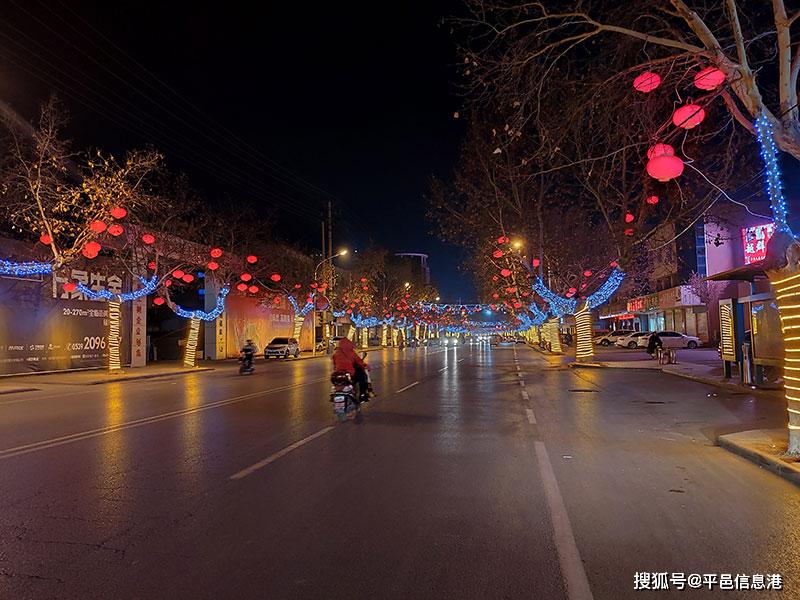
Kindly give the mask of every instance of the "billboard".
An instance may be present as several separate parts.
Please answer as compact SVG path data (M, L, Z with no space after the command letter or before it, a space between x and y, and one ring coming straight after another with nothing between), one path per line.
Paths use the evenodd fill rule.
M103 366L108 356L107 341L108 307L106 301L89 301L80 293L67 293L50 278L24 278L0 277L0 374L50 371ZM73 273L78 281L84 280L95 289L106 288L109 275L75 269ZM123 324L130 323L130 307L123 306ZM129 346L123 342L123 363L129 360ZM112 275L110 285L115 287L119 277Z
M764 260L767 253L767 245L774 231L774 223L767 224L743 228L741 229L744 255L744 263L747 265Z

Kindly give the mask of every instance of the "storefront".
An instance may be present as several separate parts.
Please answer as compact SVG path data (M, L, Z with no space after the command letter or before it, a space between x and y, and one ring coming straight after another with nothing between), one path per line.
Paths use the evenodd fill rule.
M703 342L708 342L708 316L707 309L687 286L678 286L664 291L631 299L627 305L628 312L635 315L639 323L633 328L645 331L673 331L699 337Z

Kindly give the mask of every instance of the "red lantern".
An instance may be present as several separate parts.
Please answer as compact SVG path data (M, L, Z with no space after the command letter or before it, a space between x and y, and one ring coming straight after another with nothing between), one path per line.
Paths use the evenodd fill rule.
M648 93L658 88L661 82L661 77L657 73L651 72L643 72L634 79L633 86L638 92Z
M367 282L367 278L363 277L359 279L361 283L365 283Z
M87 258L92 259L96 257L101 249L101 245L94 241L90 241L85 244L82 250L82 254Z
M216 247L215 247L210 250L210 256L213 258L218 258L222 256L223 252L220 248Z
M634 232L635 231L631 228L629 228L624 230L624 235L628 236L632 236Z
M587 286L588 285L584 283L580 285L580 289L582 290L586 288Z
M527 297L529 296L529 292L525 291L521 293L523 297Z
M173 276L177 279L182 279L185 274L186 273L182 270L178 269L172 272Z
M246 282L251 280L252 279L252 275L248 273L243 273L239 276L241 280Z
M686 104L675 110L672 118L674 125L686 129L692 129L701 123L705 117L705 111L699 105L693 104Z
M46 245L50 245L52 242L52 237L49 235L45 233L40 236L39 240L42 244Z
M273 282L277 282L281 281L282 278L280 274L275 273L270 276L270 278Z
M618 262L616 261L612 261L610 264L610 266L616 268L618 266Z
M515 309L519 309L522 305L521 302L517 301L514 301L513 305Z
M682 160L675 156L665 155L661 155L650 159L647 164L646 169L649 175L661 182L665 182L680 176L684 169L684 164Z
M713 90L720 86L725 80L725 74L720 70L715 67L706 67L694 75L694 83L696 87L702 90Z
M255 264L258 260L257 256L253 255L250 255L246 257L246 261L250 264Z
M162 297L157 297L153 299L153 304L159 306L164 304L165 303L165 299Z
M254 294L258 292L259 290L259 289L256 285L252 285L248 287L248 289L249 293Z
M362 288L364 291L368 291L369 289L370 288L366 285L362 286Z
M493 275L492 277L492 281L496 282L497 280L498 282L499 278L497 275Z
M674 149L671 145L662 143L658 143L648 149L647 154L648 159L652 159L659 156L673 156L675 153Z
M493 293L492 296L492 298L497 299L499 298L499 294L495 293Z
M540 259L536 258L535 257L532 261L532 266L534 267L538 267L540 264Z
M294 285L295 290L296 289L300 289L302 287L301 284L298 283Z
M106 230L107 226L105 222L98 220L96 220L91 222L89 226L90 230L96 233L101 233Z
M589 277L592 276L593 272L590 270L585 270L583 273L583 274L585 277Z
M503 277L509 277L512 273L512 271L508 269L504 268L500 272Z
M492 256L497 259L502 258L504 253L503 252L502 250L498 249L494 251L493 250Z
M164 285L167 287L171 286L173 282L171 279L167 279Z
M154 243L155 242L155 238L152 234L146 233L141 236L142 242L148 245L150 245Z
M309 286L313 289L317 289L318 288L318 284L314 282Z
M194 280L194 276L189 273L187 273L183 275L182 280L186 283L190 283Z
M659 200L658 196L653 195L648 197L647 196L646 202L647 204L652 205L658 204Z
M570 287L568 290L568 292L571 294L575 294L573 293L577 292L577 289L573 287Z
M156 263L153 261L152 261L148 263L148 268L152 270L155 270L156 268Z
M77 288L77 284L73 282L68 282L63 285L64 292L72 292L76 290Z
M345 312L349 315L352 314L352 310L348 308Z
M279 296L275 296L273 300L273 303L276 304L280 304L280 300L281 301Z
M127 210L122 207L115 207L110 210L111 216L116 219L123 219L127 214Z
M219 268L219 264L215 261L211 261L207 263L207 268L212 271L214 271L218 269Z
M124 233L124 229L121 225L117 224L112 224L112 225L108 227L108 233L113 236L118 236Z
M243 283L239 283L237 286L237 290L242 292L246 291L248 287L247 284Z
M632 223L635 219L634 215L630 213L626 213L624 219L626 223Z
M509 238L505 236L501 236L497 238L497 243L503 245L501 244L505 244L509 242Z

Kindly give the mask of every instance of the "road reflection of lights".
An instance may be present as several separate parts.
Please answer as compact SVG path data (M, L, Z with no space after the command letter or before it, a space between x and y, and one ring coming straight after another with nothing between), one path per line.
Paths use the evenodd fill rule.
M196 486L203 462L202 457L209 451L204 446L203 420L206 416L202 413L191 413L181 419L182 428L180 433L181 451L181 462L178 467L178 471L186 489L192 489ZM193 409L202 406L203 392L199 375L192 373L184 376L183 382L184 396L184 409Z
M308 392L305 388L299 387L295 387L289 391L289 416L290 420L293 425L301 425L306 419L306 404L303 399ZM304 381L305 370L301 361L294 361L292 368L292 377L291 384L298 386Z
M127 491L125 482L130 459L130 450L125 432L118 431L99 437L99 450L97 454L98 468L98 481L97 486L103 497L109 497L109 501L117 501ZM103 427L117 427L126 421L127 409L123 396L123 382L113 382L102 387L105 394L103 420Z

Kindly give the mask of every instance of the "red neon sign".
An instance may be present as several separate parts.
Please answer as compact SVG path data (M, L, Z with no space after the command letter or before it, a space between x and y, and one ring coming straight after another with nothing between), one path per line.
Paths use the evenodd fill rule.
M774 224L770 223L764 225L742 228L742 235L745 265L747 265L764 260L767 254L767 245L774 231Z

